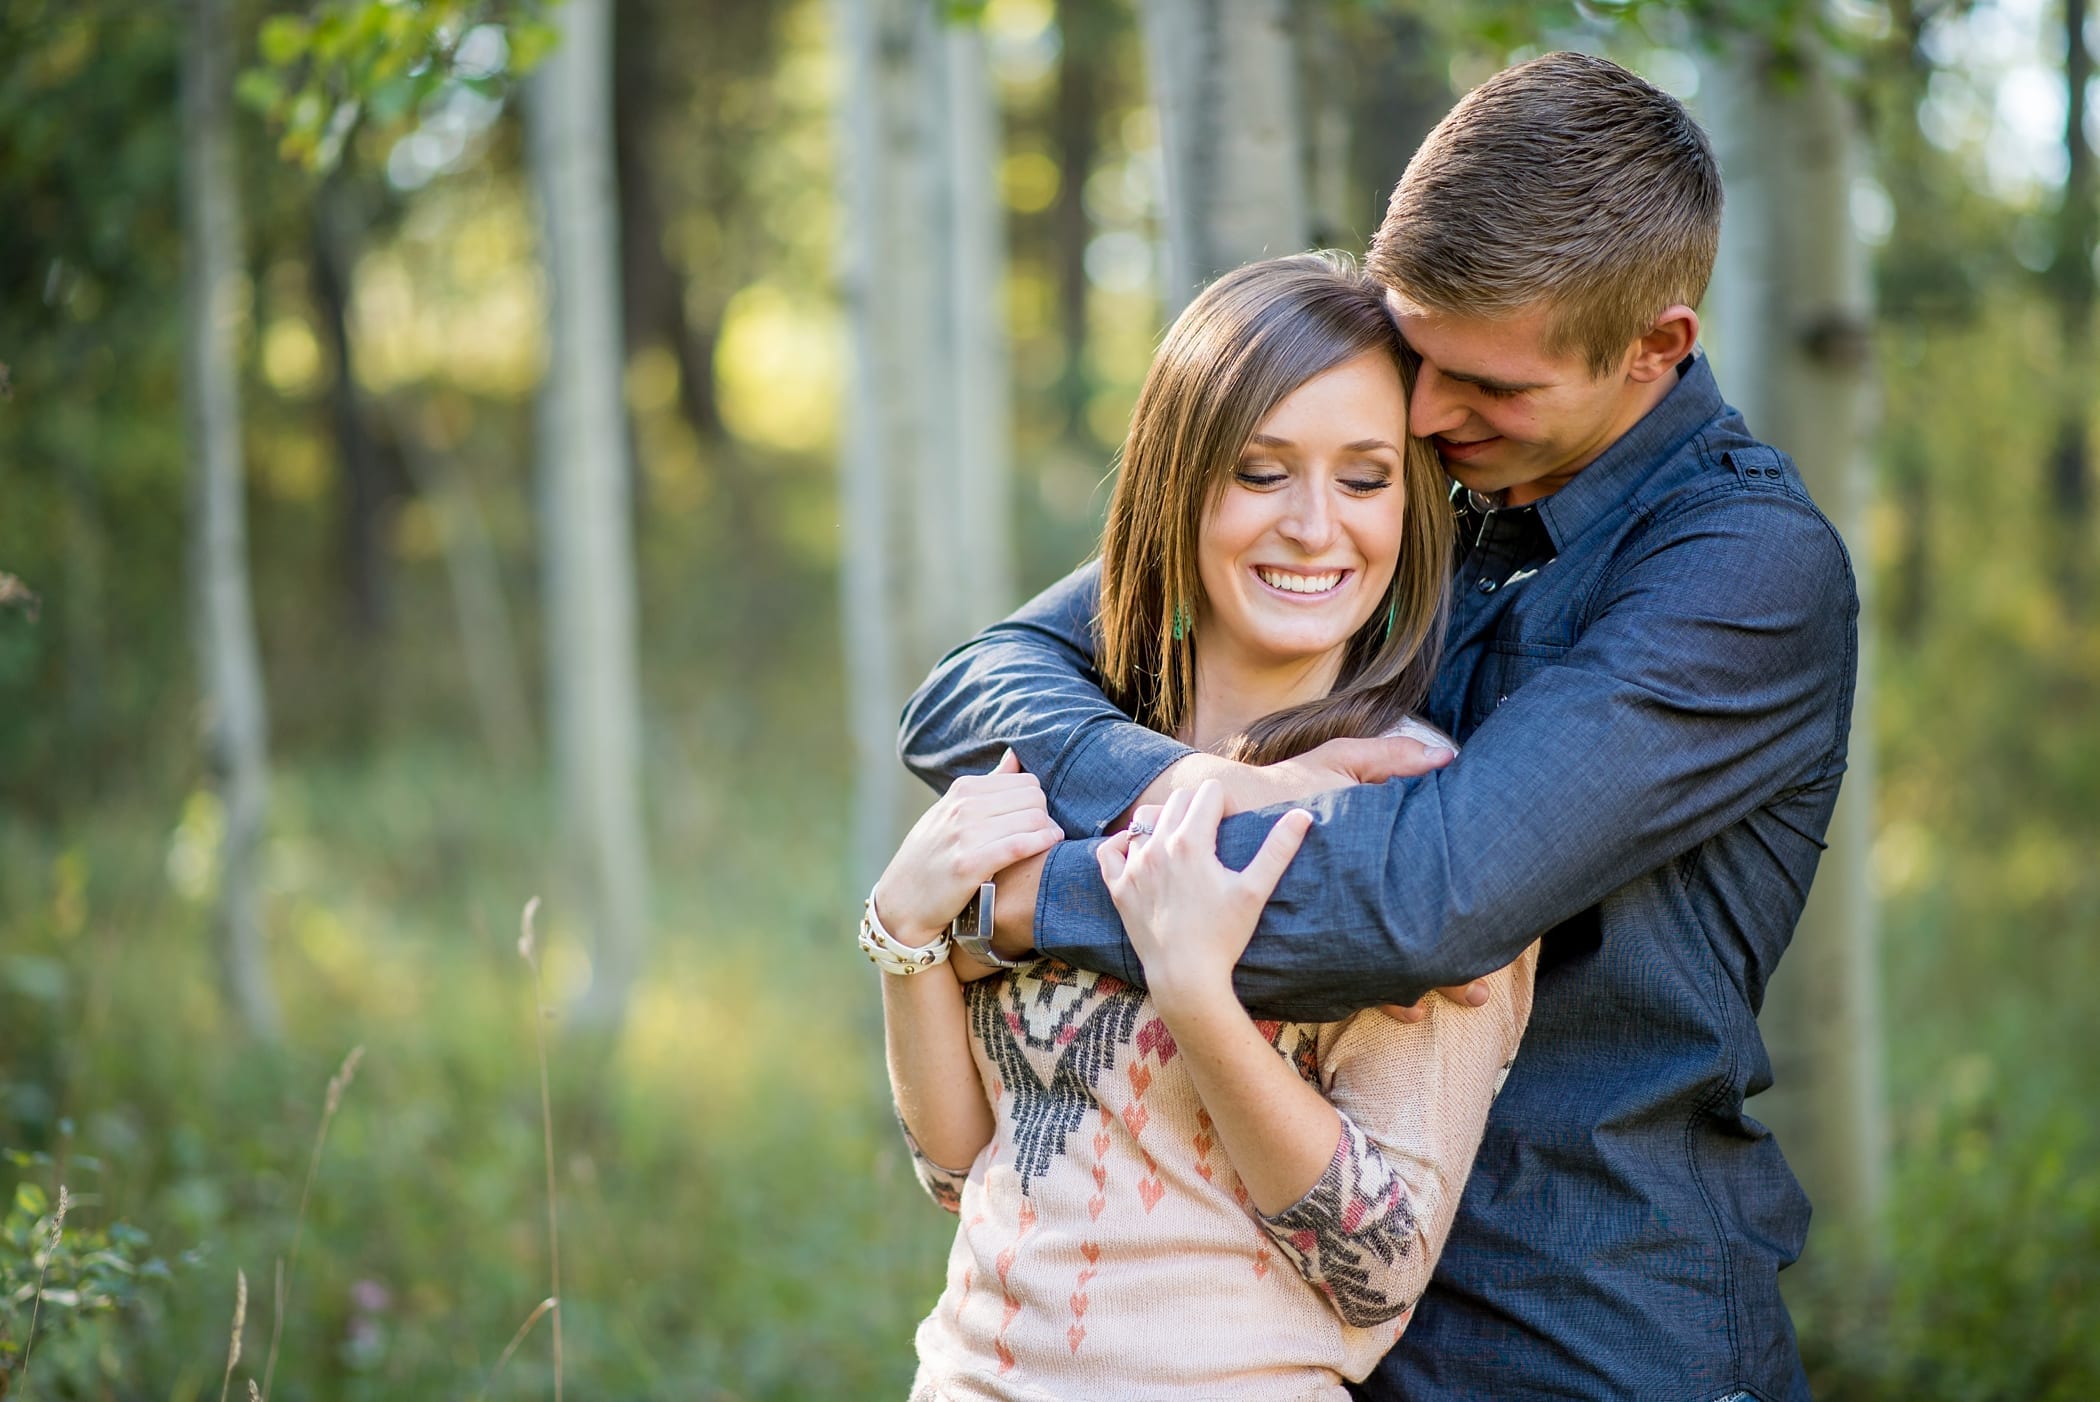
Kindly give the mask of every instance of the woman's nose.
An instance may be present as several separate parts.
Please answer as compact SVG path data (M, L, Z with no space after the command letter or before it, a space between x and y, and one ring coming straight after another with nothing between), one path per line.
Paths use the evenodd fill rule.
M1283 536L1308 554L1317 554L1333 542L1336 528L1336 519L1326 492L1319 483L1301 480L1292 486L1283 519L1278 526Z

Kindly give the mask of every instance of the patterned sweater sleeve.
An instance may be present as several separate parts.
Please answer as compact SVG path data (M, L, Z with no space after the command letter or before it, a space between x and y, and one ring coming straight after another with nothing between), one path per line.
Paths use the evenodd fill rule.
M1453 1220L1495 1094L1499 1089L1529 1017L1537 944L1489 979L1491 1001L1484 1009L1464 1009L1432 998L1429 1018L1403 1025L1372 1009L1323 1028L1319 1041L1321 1087L1341 1116L1342 1130L1335 1154L1319 1181L1296 1203L1260 1221L1284 1254L1350 1326L1368 1327L1406 1314L1426 1287Z
M937 1165L925 1154L900 1115L897 1120L920 1185L938 1206L950 1213L959 1215L963 1189L968 1177L968 1169L952 1170Z

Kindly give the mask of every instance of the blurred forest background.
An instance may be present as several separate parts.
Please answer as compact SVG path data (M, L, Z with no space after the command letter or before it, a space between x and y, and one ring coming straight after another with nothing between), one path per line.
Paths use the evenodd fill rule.
M253 1376L284 1399L546 1395L562 1380L581 1397L898 1398L952 1227L917 1195L883 1092L874 975L850 946L859 892L916 800L891 751L897 706L934 657L1089 552L1134 391L1163 322L1203 277L1250 256L1319 244L1361 250L1412 147L1457 96L1505 63L1558 46L1607 52L1690 101L1716 134L1731 185L1728 244L1706 314L1723 390L1802 465L1861 562L1870 638L1855 771L1812 914L1766 1011L1781 1087L1760 1100L1818 1201L1817 1229L1789 1287L1819 1395L1840 1398L2084 1398L2100 1393L2100 653L2094 348L2100 23L2081 0L1584 0L980 0L0 0L0 1149L0 1394L195 1399ZM517 949L520 907L546 897L531 963ZM227 1364L238 1271L245 1277L245 1356ZM544 1001L552 1148L534 1035ZM559 1198L559 1284L550 1269L548 1193Z

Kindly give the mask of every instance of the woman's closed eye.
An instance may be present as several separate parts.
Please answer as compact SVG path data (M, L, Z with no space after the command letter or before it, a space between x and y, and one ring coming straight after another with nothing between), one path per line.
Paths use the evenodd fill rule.
M1272 464L1243 462L1234 471L1235 479L1244 485L1259 488L1278 485L1286 480L1288 475Z

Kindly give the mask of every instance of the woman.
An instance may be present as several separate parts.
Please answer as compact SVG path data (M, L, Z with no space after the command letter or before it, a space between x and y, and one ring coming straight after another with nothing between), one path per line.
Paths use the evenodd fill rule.
M962 780L917 823L869 897L862 944L882 967L887 1046L895 1101L923 1183L961 1219L944 1294L918 1332L918 1398L1343 1398L1400 1334L1440 1252L1491 1101L1528 1017L1535 950L1492 978L1489 1007L1403 1025L1372 1012L1327 1025L1256 1020L1235 1001L1230 977L1262 907L1313 819L1300 809L1280 819L1245 872L1228 871L1215 855L1222 800L1215 784L1183 794L1098 849L1104 879L1143 967L1146 989L1042 959L966 985L947 956L947 922L996 871L1059 840L1038 784L1008 756L993 773ZM1190 305L1165 338L1137 404L1104 534L1097 662L1111 694L1143 721L1199 747L1267 763L1336 737L1402 730L1426 691L1442 626L1451 529L1435 454L1405 432L1409 365L1378 288L1337 257L1310 255L1256 264L1221 278Z

